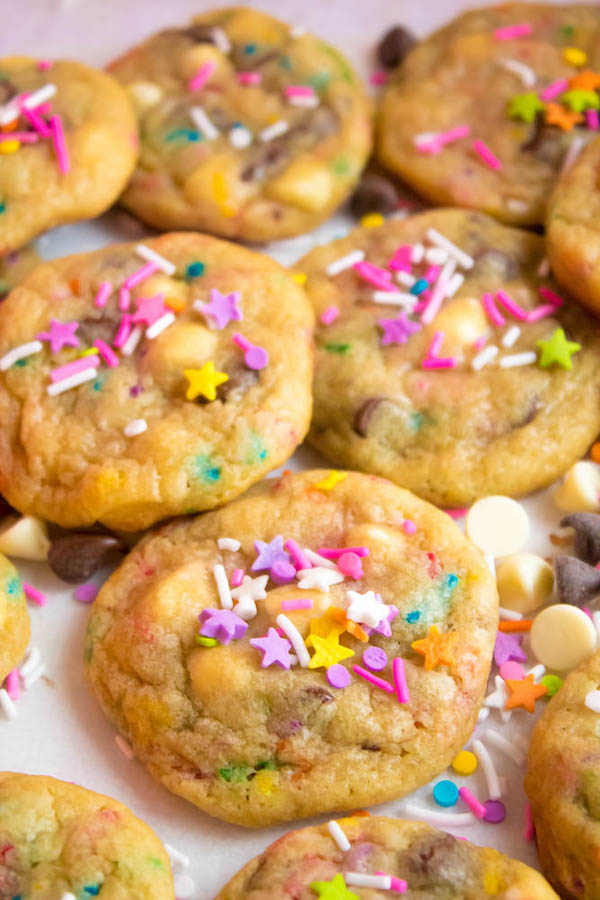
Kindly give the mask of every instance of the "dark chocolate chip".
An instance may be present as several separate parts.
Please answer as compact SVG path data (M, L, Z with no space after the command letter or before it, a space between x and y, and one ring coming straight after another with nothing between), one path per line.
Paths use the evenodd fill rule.
M581 512L567 515L560 522L560 527L572 527L575 533L574 542L575 555L580 559L595 566L600 560L600 514Z
M107 559L109 555L118 552L124 552L125 547L120 538L107 534L80 533L74 532L56 538L52 541L48 556L48 561L53 572L64 581L71 583L79 583L85 581L99 569Z
M398 208L399 198L396 188L388 179L376 174L367 174L361 180L350 201L350 211L357 219L371 212L378 212L384 214L389 213Z
M217 398L223 401L227 401L233 392L242 394L257 383L259 379L259 371L243 368L230 370L228 381L224 383L217 388Z
M532 422L544 407L544 405L539 396L535 395L530 399L527 410L522 418L518 422L512 423L511 428L514 430L524 427Z
M244 181L250 181L273 177L281 171L288 163L292 154L312 148L319 140L324 139L337 131L339 127L339 118L336 112L327 106L322 105L309 113L284 135L266 144L253 146L249 151L246 167L241 171L240 178Z
M359 407L354 416L353 425L354 430L362 437L366 437L368 426L373 414L384 398L382 397L373 397L368 399Z
M526 141L520 145L520 150L525 151L535 151L537 148L542 138L545 127L545 115L541 112L537 112L532 124L530 133Z
M588 604L600 594L600 571L593 566L574 557L568 556L557 556L554 561L555 574L557 591L560 602L580 607Z
M18 94L18 88L8 79L0 80L0 104L4 104L6 103Z
M92 346L96 340L101 339L107 344L111 344L114 338L119 325L120 319L117 315L113 316L105 312L103 315L97 317L89 316L79 320L78 337L85 343Z
M395 26L388 31L383 37L377 47L377 59L384 69L390 69L394 68L400 64L408 53L416 43L416 38L411 31L402 26Z
M0 495L0 518L10 515L17 511L11 506L5 498Z

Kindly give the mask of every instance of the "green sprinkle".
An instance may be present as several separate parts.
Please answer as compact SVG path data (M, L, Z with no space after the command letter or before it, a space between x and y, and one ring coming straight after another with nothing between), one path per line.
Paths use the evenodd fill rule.
M341 355L346 355L350 352L351 346L349 343L328 343L324 345L327 352L340 354Z
M249 775L253 773L254 770L250 767L243 765L232 765L234 766L223 767L218 770L218 774L221 779L229 783L237 783L247 781Z
M547 697L552 697L557 693L562 686L563 680L559 677L555 675L544 675L539 682L547 688Z
M197 130L183 128L179 128L168 133L165 138L166 142L171 142L180 138L184 138L191 142L197 142L203 139L202 135Z
M162 861L158 858L153 856L149 856L148 858L147 856L147 862L151 865L157 868L162 869L164 868L164 865Z
M561 102L569 107L572 111L580 113L587 109L600 109L600 98L596 91L586 90L571 90L564 93L561 98Z
M9 597L19 597L22 595L23 591L21 580L18 576L12 576L6 583L6 591Z
M21 359L16 361L15 365L18 367L22 368L26 366L28 361L26 360L28 359Z
M286 55L281 55L279 58L279 64L281 68L287 71L293 71L293 66L290 57Z
M336 175L345 175L349 173L350 168L348 160L345 156L341 156L334 159L332 165L332 169Z
M218 643L216 639L200 635L196 635L195 639L197 644L210 648L215 647Z
M278 766L277 765L277 761L273 759L269 760L265 760L257 763L256 768L258 770L276 770Z
M569 39L573 37L575 30L573 25L567 25L563 25L559 26L559 37L562 39Z
M0 201L0 214L5 212L6 208L6 205L4 201Z
M199 277L203 275L205 270L205 264L200 261L195 261L186 266L186 278L194 278Z
M326 89L330 81L331 77L329 72L318 72L309 76L306 80L308 85L312 86L317 91Z
M422 413L418 412L414 412L410 414L410 425L414 432L418 432L421 428L423 426L425 417Z

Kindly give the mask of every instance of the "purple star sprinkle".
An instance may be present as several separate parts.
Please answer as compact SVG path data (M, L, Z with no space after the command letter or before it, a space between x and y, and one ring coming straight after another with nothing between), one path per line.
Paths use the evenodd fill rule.
M376 633L386 637L391 637L391 623L399 614L398 610L395 606L390 605L387 619L382 620L375 628L373 628L363 625L363 630L369 635L373 633ZM378 593L376 596L379 601L384 602Z
M285 669L289 670L291 665L290 652L292 646L289 640L281 637L275 628L270 627L267 636L250 640L250 644L256 649L263 654L261 665L262 669L276 663Z
M203 623L200 633L202 636L214 638L224 644L229 644L231 640L237 640L242 638L246 632L248 627L247 623L231 610L225 609L204 609L198 618Z
M284 541L282 535L277 535L271 542L255 541L254 546L258 555L251 568L252 571L259 571L270 570L277 563L284 562L289 564L289 556L287 552L284 548Z
M527 655L522 649L520 645L522 640L522 636L502 632L498 631L495 644L494 653L494 659L497 667L511 660L518 661L523 661L527 659Z
M228 295L224 295L217 289L210 290L210 302L204 305L202 311L204 315L209 315L219 330L223 329L230 321L240 321L243 317L242 313L238 306L240 299L240 292L234 291Z
M402 344L406 343L409 337L415 333L421 330L422 326L410 320L403 310L395 319L389 319L385 318L377 321L384 332L381 341L381 345L398 344Z
M79 347L79 341L75 334L75 332L79 326L79 322L62 323L51 318L49 331L40 333L36 336L40 341L50 341L50 348L52 353L59 352L64 346Z

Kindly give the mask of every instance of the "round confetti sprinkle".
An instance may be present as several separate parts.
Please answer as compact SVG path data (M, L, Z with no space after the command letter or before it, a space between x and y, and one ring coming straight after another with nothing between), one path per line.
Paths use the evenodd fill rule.
M484 803L485 810L484 821L485 821L491 824L498 824L505 820L506 814L506 810L502 801L498 800L489 800Z
M200 261L195 261L189 264L186 269L186 278L195 278L203 275L205 267L204 263Z
M348 670L343 666L341 664L335 663L327 669L327 678L331 686L339 689L347 687L351 681L351 676Z
M512 661L508 661L499 666L499 670L500 676L506 681L507 679L520 680L525 676L525 672L522 666L518 662Z
M369 668L374 671L379 671L384 669L388 661L387 655L383 649L375 646L370 646L364 652L362 658L363 663Z
M471 775L477 768L478 763L475 754L469 751L463 750L458 753L452 762L452 767L457 774L464 775Z
M566 604L556 604L542 610L534 620L530 633L531 648L536 658L548 668L562 672L567 671L577 666L592 654L596 647L597 639L596 630L591 619L579 608Z
M273 581L278 584L284 584L293 581L296 575L296 570L292 564L284 560L275 561L270 570L270 574Z
M540 679L540 683L547 688L547 696L550 697L554 696L560 689L562 687L563 681L558 675L545 675Z
M459 790L457 785L453 782L449 780L444 780L437 783L433 789L433 796L436 803L440 806L446 808L454 806L457 802L459 797Z

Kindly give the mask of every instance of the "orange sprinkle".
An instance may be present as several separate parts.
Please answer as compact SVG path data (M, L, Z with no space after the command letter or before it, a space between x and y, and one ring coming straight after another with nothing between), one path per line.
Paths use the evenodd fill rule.
M552 125L556 125L564 131L571 131L575 125L584 121L584 117L582 114L568 111L563 107L556 103L548 103L546 109L546 123Z
M358 623L353 622L352 620L348 619L344 610L338 607L330 607L327 611L328 614L343 626L346 631L356 638L363 642L368 642L368 636Z
M597 90L600 86L600 74L597 73L591 70L586 70L569 79L569 87L574 90L588 90L592 91Z
M78 278L74 278L69 281L69 285L70 289L73 294L79 295L80 291L80 281Z
M530 630L534 621L530 619L528 620L524 619L522 620L509 620L500 622L498 627L500 631L505 633L526 632Z
M362 809L351 812L348 816L352 818L355 817L369 817L372 815L369 811Z
M594 462L600 463L600 443L595 443L591 449L591 457Z
M18 125L18 116L10 122L2 126L0 130L4 133L11 132L17 129Z
M183 312L186 308L186 303L183 299L175 297L167 297L164 301L164 305L169 308L174 312Z

